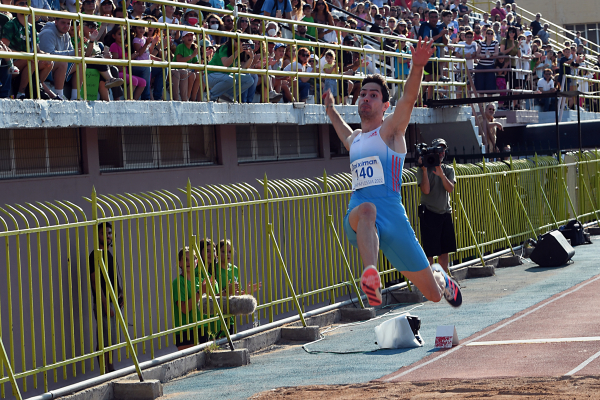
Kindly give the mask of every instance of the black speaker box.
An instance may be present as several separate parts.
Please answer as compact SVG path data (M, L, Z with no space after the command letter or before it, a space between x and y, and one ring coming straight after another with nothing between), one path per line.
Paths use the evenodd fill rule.
M575 252L574 248L569 244L560 231L551 231L541 236L538 241L536 246L531 254L530 259L541 267L557 267L565 264L574 256Z

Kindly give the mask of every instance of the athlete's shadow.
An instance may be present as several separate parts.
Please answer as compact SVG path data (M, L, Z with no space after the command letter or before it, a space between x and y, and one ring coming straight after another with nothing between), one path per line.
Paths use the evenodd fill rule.
M372 352L366 352L363 354L368 355L375 355L379 356L386 355L394 355L401 354L407 352L411 350L418 349L416 348L401 348L399 349L382 349Z

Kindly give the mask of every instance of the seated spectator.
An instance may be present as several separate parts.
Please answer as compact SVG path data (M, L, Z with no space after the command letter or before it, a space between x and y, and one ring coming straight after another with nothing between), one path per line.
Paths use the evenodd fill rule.
M213 71L208 71L208 80L210 92L210 101L216 101L220 99L227 101L233 101L234 97L234 83L236 92L240 87L236 81L240 78L241 90L243 94L254 82L253 78L248 74L235 74L235 78L229 73ZM244 46L245 40L242 40L242 49L238 48L237 41L229 38L226 43L219 48L209 63L209 65L228 67L240 65L242 69L248 68L254 61L254 57L260 57L260 55L256 56L251 48Z
M15 17L4 25L2 29L2 41L11 51L22 52L27 52L26 33L25 26L27 26L30 41L28 50L32 51L33 39L32 25L28 22L26 22L24 14L17 13ZM14 66L21 72L21 76L16 96L17 99L24 99L28 97L25 93L25 89L28 85L29 79L33 72L29 70L27 60L14 60ZM46 85L44 82L54 67L53 61L38 61L38 69L42 95L45 94L51 98L57 97ZM19 7L27 7L27 2L23 0L19 0L15 5ZM44 53L39 47L39 35L36 35L36 41L35 45L38 46L37 51L42 54ZM36 89L32 91L36 94ZM31 17L27 16L28 20ZM34 85L37 82L33 81Z
M329 10L327 3L323 0L318 0L314 2L314 6L312 14L312 17L315 23L323 25L327 25L334 26L333 17ZM324 40L328 43L337 43L337 39L336 35L335 30L331 29L323 29L319 28L317 31L318 35L318 39Z
M124 28L118 25L117 25L106 35L104 45L109 47L110 53L113 59L127 59L129 52L127 39L123 37ZM134 76L130 76L126 72L126 66L118 66L119 73L119 77L126 80L127 85L131 85L134 87L132 100L139 100L145 87L150 82L147 82L142 78ZM139 54L133 50L131 52L131 58L137 57ZM130 94L128 89L125 94L126 97ZM133 42L133 38L130 38L130 42ZM124 48L121 46L124 42Z
M81 13L91 15L95 15L97 12L97 5L95 0L83 0L83 1L81 5Z
M183 326L194 322L194 310L195 310L197 321L210 318L212 315L202 315L197 303L201 298L203 294L210 295L210 290L207 286L207 280L213 288L215 294L219 294L219 286L214 277L211 276L205 277L203 273L198 271L197 266L197 259L195 256L193 263L191 262L188 247L184 247L179 251L178 258L180 274L172 283L173 308L174 323L175 327ZM220 322L198 325L198 343L205 343L214 338L220 330ZM192 329L187 329L177 333L175 343L179 351L194 346L194 335ZM210 312L208 309L203 311ZM203 327L204 333L200 327ZM193 302L195 297L196 303Z
M303 8L304 2L301 0L291 0L292 9L291 14L291 19L295 21L300 21L304 17Z
M240 17L237 21L237 25L236 29L241 32L247 34L251 34L250 25L248 17Z
M104 45L98 42L99 33L97 23L94 21L84 21L83 26L83 31L84 37L83 41L85 45L85 58L103 58ZM115 74L118 70L112 66L112 68L105 64L100 64L86 63L86 67L89 69L94 69L98 71L100 76L99 90L100 98L105 101L110 101L108 90L123 85L123 79L114 77L112 76L111 69L115 69ZM72 90L71 95L72 100L77 98L76 90ZM117 93L123 93L120 89Z
M64 56L73 56L75 53L71 42L71 38L69 32L71 25L71 20L64 18L58 18L53 22L48 22L39 34L39 48L46 53ZM56 93L59 99L66 100L64 93L64 86L69 62L60 62L56 61L52 70L52 76Z
M314 19L312 16L312 6L307 3L302 6L304 16L301 21L305 22L314 23ZM311 27L306 27L306 34L312 38L309 40L317 40L318 36L317 32L317 28L315 27L309 26Z
M552 76L553 74L551 69L545 69L543 72L543 79L539 79L537 83L537 90L542 93L552 93L556 92L554 79L553 81ZM556 98L542 98L538 100L540 105L543 107L543 112L554 111L556 106Z
M197 10L193 9L187 9L184 14L183 17L183 21L182 19L181 25L195 27L199 26L198 25L199 19L199 15Z
M10 98L12 91L12 79L13 75L18 75L19 71L13 64L13 60L9 58L0 58L0 98ZM10 52L11 50L0 39L0 52Z
M128 13L128 18L131 19L135 19L137 18L142 19L145 14L146 7L144 2L139 0L132 0L131 3L132 9Z
M294 37L297 40L307 41L311 41L311 39L306 36L307 34L307 27L303 25L296 25L296 33ZM308 51L313 51L312 47L308 46L306 47L310 50Z
M477 118L478 125L483 127L484 131L482 135L483 143L486 147L486 153L500 152L496 144L497 140L497 129L503 130L503 127L501 123L496 121L494 117L496 111L496 107L494 103L490 103L485 106L483 116L479 115Z
M298 56L297 60L292 62L285 67L283 71L300 72L312 72L313 69L308 62L311 56L310 51L306 48L303 47L298 50ZM301 102L306 102L309 95L310 83L310 77L299 77L299 79L291 78L291 85L293 97Z
M223 22L220 17L215 14L209 14L205 20L205 28L207 28L216 31L224 31L224 26ZM206 35L213 45L218 46L227 41L227 37L208 34L210 35Z
M319 69L321 73L328 74L334 74L336 69L335 52L332 50L328 50L321 59L319 65ZM325 95L329 90L336 100L338 96L337 85L337 81L334 79L322 79L322 91Z
M224 15L222 19L223 23L223 31L226 32L235 32L233 17L229 15Z
M474 41L474 36L473 31L469 30L464 32L464 36L465 40L457 43L464 47L457 47L453 55L459 58L464 58L466 61L466 66L468 71L465 71L464 64L460 62L459 66L460 72L457 81L465 81L469 87L471 87L470 82L466 74L472 75L471 71L474 69L474 60L477 56L479 49L478 43Z
M270 16L274 18L280 18L291 19L292 11L292 5L290 0L265 0L262 7L261 12L266 16Z
M106 17L114 17L114 11L116 10L116 6L114 5L113 0L103 0L100 5L100 15ZM98 41L102 41L106 35L114 26L114 24L110 24L105 22L100 24L99 34L100 34ZM122 8L121 11L122 13Z
M471 10L470 8L467 4L467 0L461 0L460 4L458 5L459 17L463 18L466 14L467 17L471 12Z
M224 9L225 7L225 1L223 0L209 0L209 3L211 7L218 9Z
M145 36L147 32L147 28L143 26L132 26L133 35L132 46L136 55L132 54L132 59L145 61L156 60L161 60L150 54L150 48L154 51L155 47L160 39L158 36L148 37ZM132 66L132 74L146 81L147 84L142 92L140 99L143 100L150 100L151 98L150 91L151 67L139 66Z
M155 18L156 20L162 16L161 8L162 10L162 8L160 4L156 3L150 3L150 6L145 9L144 14L146 16L151 16ZM146 17L142 17L143 20Z
M365 26L365 22L362 20L366 20L367 22L371 22L371 19L369 14L365 8L365 4L363 2L359 2L356 8L355 15L359 18L357 21L357 29L362 30L364 30Z
M51 8L50 3L48 0L31 0L30 3L32 8L50 10L52 10L52 6ZM45 16L41 16L37 15L36 18L36 31L39 32L42 27L43 26L37 23L40 21L47 22L49 17Z
M200 83L198 77L198 71L190 69L172 69L171 74L173 100L188 102L190 98L195 99L198 93ZM176 49L172 61L174 62L198 64L199 47L195 43L196 36L194 32L183 31L181 34L181 42Z
M402 20L400 20L397 27L396 32L398 35L402 35L406 37L407 37L410 35L408 30L406 21Z
M288 76L272 75L272 88L275 93L281 93L286 102L293 102L294 100L290 87L291 78ZM282 71L284 67L284 59L287 49L287 45L280 43L278 43L273 46L273 54L269 61L269 70Z

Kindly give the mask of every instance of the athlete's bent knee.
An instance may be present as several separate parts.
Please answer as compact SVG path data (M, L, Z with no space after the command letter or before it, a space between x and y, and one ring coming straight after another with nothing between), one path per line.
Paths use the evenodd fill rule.
M372 203L361 203L357 208L357 209L359 220L363 220L375 222L376 218L377 212L376 206Z

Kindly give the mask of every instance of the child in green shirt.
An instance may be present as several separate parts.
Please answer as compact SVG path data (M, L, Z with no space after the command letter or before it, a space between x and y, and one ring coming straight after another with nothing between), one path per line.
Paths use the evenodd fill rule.
M200 79L198 79L198 72L191 69L172 69L171 73L173 82L172 87L173 100L178 101L188 101L196 98L199 89ZM181 35L181 42L176 48L172 61L174 62L198 64L198 57L199 49L195 42L196 38L194 32L183 31Z
M194 262L190 264L189 248L185 247L180 250L178 258L181 274L172 282L173 311L175 327L183 326L194 322L194 308L196 311L196 317L198 321L212 317L212 315L201 314L200 310L197 304L203 294L211 295L207 292L206 280L203 273L199 274L202 276L202 284L200 284L200 277L196 275L197 258L194 256ZM179 351L190 347L195 346L193 332L193 328L176 333L176 345ZM198 326L199 344L207 342L210 338L208 333L220 332L220 322L209 323ZM219 294L219 287L214 277L208 277L216 294ZM195 305L192 289L195 290ZM201 326L205 329L202 335Z
M314 19L312 16L312 10L311 5L307 3L308 4L304 4L303 9L304 18L301 20L307 22L314 23ZM317 30L316 28L311 26L312 27L307 27L307 31L306 34L310 36L314 39L318 38L317 34Z

